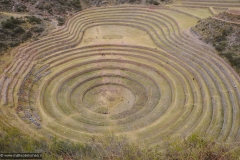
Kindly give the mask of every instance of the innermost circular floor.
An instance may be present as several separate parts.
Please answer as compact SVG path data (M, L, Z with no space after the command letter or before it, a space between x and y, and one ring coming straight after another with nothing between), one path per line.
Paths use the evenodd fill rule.
M126 87L121 85L109 84L102 84L104 85L94 87L88 91L87 92L83 98L83 102L87 108L95 112L102 114L117 114L132 108L135 102L135 95L133 94L131 90Z

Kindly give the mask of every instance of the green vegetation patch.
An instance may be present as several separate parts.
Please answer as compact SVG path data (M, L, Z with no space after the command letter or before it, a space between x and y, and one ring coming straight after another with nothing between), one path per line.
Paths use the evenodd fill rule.
M35 4L38 4L34 6L41 11L47 11L49 13L47 14L55 15L63 15L67 13L67 11L71 11L70 12L74 10L74 11L78 11L82 10L79 0L53 0L49 1L41 1ZM44 13L46 14L45 12Z
M93 7L97 7L109 5L116 5L128 3L131 4L141 4L141 0L113 0L115 1L111 0L81 0L85 7L88 8Z
M32 38L39 36L44 30L44 29L45 28L41 27L43 23L42 20L34 16L27 16L25 17L17 18L11 17L7 19L2 21L0 27L0 54L4 54L7 50L13 47L17 46L22 43Z
M42 20L41 19L34 16L26 16L28 22L32 24L40 24Z
M207 18L202 20L198 21L197 25L193 27L191 29L199 35L200 35L201 39L207 43L208 43L214 46L221 56L227 59L236 70L240 73L240 37L237 35L240 35L240 24L237 24L226 22L225 21L212 18ZM226 13L220 13L222 14L217 16L220 17L224 17L225 20L228 19L234 20L233 19L232 17L226 18L230 14ZM234 19L239 19L235 17L234 17Z
M237 159L240 155L240 146L227 145L219 142L208 140L196 134L194 134L184 139L177 139L169 141L167 140L160 144L156 146L150 146L130 141L128 138L124 137L115 136L114 134L107 134L100 138L96 138L92 137L92 140L88 143L83 144L71 142L67 140L60 140L55 137L50 136L46 139L38 138L35 139L27 135L23 134L17 129L4 126L0 131L0 153L43 153L43 159L111 159L122 160L120 159L128 160L139 159L143 160L150 159L180 159L178 160L193 159L203 160L210 159L222 159L226 160Z
M173 3L173 0L146 0L147 5L148 4L157 5L162 4L166 4Z

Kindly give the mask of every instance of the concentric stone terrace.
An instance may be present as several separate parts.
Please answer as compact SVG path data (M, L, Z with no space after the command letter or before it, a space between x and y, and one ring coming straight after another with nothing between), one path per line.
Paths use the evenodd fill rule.
M196 23L197 18L169 8L161 7L157 8L138 6L119 6L113 7L91 9L81 12L70 19L64 28L55 31L44 39L35 42L20 50L15 59L6 69L0 80L1 90L1 103L5 104L4 108L12 106L16 109L16 115L20 128L26 123L32 131L40 135L50 134L76 141L87 142L92 136L101 136L111 131L119 135L126 135L136 140L151 144L157 143L165 137L186 136L196 132L218 139L226 141L237 141L240 137L239 127L240 123L240 78L230 66L214 53L213 49L199 41L187 28Z

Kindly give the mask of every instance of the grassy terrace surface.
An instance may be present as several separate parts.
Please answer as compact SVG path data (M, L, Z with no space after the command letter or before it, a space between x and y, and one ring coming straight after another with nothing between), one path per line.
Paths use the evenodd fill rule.
M188 28L194 25L200 17L209 16L211 12L201 15L202 11L198 10L193 14L169 7L150 7L125 5L114 7L94 8L86 10L77 14L68 20L64 28L53 32L47 37L31 44L20 50L11 64L7 66L0 78L1 97L1 115L11 118L12 124L26 132L30 132L38 136L55 135L60 138L83 142L88 142L93 137L100 137L106 133L113 132L117 135L126 135L133 140L142 141L147 144L156 144L167 137L173 138L181 136L185 137L195 133L206 135L207 137L228 142L238 142L240 138L239 130L240 122L240 78L232 68L216 54L214 49L199 41Z

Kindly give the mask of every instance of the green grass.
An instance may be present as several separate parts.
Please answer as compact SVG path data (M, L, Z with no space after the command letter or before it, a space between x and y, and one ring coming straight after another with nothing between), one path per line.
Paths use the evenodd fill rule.
M185 14L170 10L161 10L161 12L171 17L179 22L179 24L182 29L186 29L194 25L199 20L195 18Z
M174 140L164 140L161 144L154 146L148 146L143 143L139 143L133 142L124 136L117 136L112 133L106 133L105 136L97 138L92 137L89 143L76 143L65 140L60 140L55 137L35 139L27 135L22 133L16 128L10 128L5 126L0 122L1 126L0 137L0 153L43 153L43 159L53 159L51 160L60 159L111 159L122 160L120 159L128 160L137 159L141 160L166 159L177 159L181 160L190 159L204 160L209 159L219 159L230 160L239 158L240 154L240 145L230 145L207 139L196 134L195 134L183 139L179 138Z
M212 15L208 8L197 8L183 7L174 7L175 9L191 14L197 16L201 18L205 18L211 16L212 16Z

